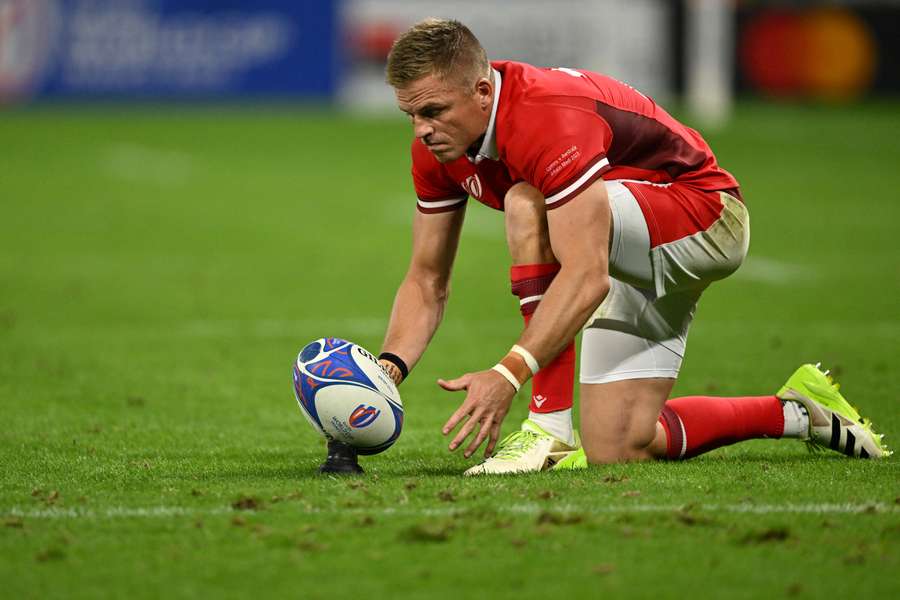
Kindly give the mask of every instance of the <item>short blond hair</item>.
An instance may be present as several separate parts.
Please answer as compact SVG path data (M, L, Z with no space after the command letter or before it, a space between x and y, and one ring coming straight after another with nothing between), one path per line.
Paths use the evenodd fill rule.
M479 78L489 76L490 66L485 50L469 28L455 20L428 18L416 24L400 36L394 43L388 57L386 72L386 82L394 88L402 88L423 77L434 74L446 80L454 80L458 83L465 85L476 82Z

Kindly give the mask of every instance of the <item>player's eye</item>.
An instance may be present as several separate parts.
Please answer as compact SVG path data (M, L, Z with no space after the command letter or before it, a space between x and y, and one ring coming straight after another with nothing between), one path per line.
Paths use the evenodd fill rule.
M420 114L424 118L434 118L438 116L445 111L445 107L429 107L422 110Z

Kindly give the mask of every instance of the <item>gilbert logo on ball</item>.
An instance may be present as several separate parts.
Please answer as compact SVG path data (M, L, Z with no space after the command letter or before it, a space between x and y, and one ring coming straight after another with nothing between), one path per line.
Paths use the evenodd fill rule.
M327 438L340 441L353 447L361 454L373 454L384 451L394 443L401 433L404 411L396 386L372 354L354 343L338 338L321 338L306 345L299 354L293 368L294 393L302 412L313 427Z

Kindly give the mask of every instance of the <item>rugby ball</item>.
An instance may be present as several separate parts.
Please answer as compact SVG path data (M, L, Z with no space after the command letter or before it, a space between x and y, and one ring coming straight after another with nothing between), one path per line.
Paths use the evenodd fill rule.
M321 338L306 345L298 355L293 368L294 392L302 413L313 427L328 439L338 440L354 447L361 454L376 454L389 448L399 437L402 427L404 413L399 393L394 383L372 354L354 343L338 338Z

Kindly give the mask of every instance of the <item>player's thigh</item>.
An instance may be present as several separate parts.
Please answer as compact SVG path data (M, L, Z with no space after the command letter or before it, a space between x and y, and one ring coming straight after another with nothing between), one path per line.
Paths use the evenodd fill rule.
M628 208L628 214L636 213L635 205L643 216L649 239L648 261L652 264L652 282L634 281L625 276L621 279L642 287L650 287L659 296L695 288L704 288L713 282L726 277L736 271L746 256L750 240L749 214L744 204L734 196L726 192L706 191L686 184L676 183L663 185L637 181L619 181L628 193L619 191L620 201L616 204Z
M580 393L581 401L581 435L582 443L589 461L595 465L622 461L654 458L660 451L654 446L658 436L658 416L676 380L668 378L646 378L642 379L629 379L599 384L582 384Z
M686 346L687 335L700 291L676 293L658 299L653 291L639 288L612 278L610 292L582 333L580 375L581 389L582 440L590 461L597 463L649 458L658 454L651 446L657 438L657 417L680 371Z
M519 182L509 189L504 199L504 216L507 241L513 264L542 263L555 262L550 241L544 196L538 189L524 182Z
M609 253L609 270L611 275L619 280L641 287L654 289L653 265L651 258L651 240L648 226L641 208L631 190L619 181L614 180L605 182L611 213L611 229Z

